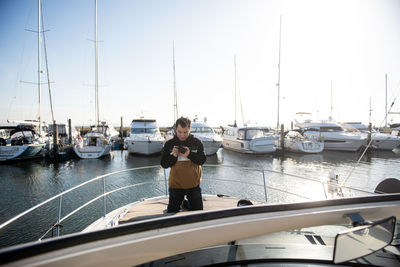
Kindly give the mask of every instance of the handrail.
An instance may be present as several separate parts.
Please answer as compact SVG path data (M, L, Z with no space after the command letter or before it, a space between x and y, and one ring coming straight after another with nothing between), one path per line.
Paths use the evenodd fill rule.
M232 168L233 167L238 168L238 167L243 170L247 170L258 171L263 172L264 171L272 173L281 174L302 179L316 182L324 184L331 185L338 187L352 190L368 194L374 194L374 193L364 190L356 188L354 188L346 186L341 186L335 183L325 182L316 179L310 178L305 177L289 173L278 171L267 169L260 169L245 167L230 165L219 165L205 164L202 166L209 167L228 167Z
M9 220L1 224L0 225L0 229L1 229L7 225L23 216L40 207L48 203L57 198L85 185L97 180L101 179L101 178L117 174L134 170L149 169L149 168L160 167L157 165L151 165L153 166L140 167L117 171L95 177L74 187L73 187L46 200L23 212Z
M56 227L59 227L61 222L65 220L80 210L103 197L104 218L106 216L105 197L119 191L147 184L151 184L157 182L162 182L162 180L158 180L150 182L145 182L126 186L106 192L105 189L105 178L114 175L126 172L148 169L161 168L159 165L151 165L153 166L137 167L113 172L95 177L89 180L60 193L46 200L23 212L5 222L0 225L0 230L11 223L34 210L58 198L59 198L59 206L57 222L41 237L38 239L40 240L46 236L50 231ZM62 197L66 194L92 182L99 180L99 179L103 179L103 193L100 195L85 203L68 214L61 218L61 205ZM254 171L261 172L263 176L263 180L264 184L260 184L226 179L214 178L211 180L218 181L224 181L236 183L241 183L263 187L266 200L267 200L267 193L266 188L310 200L311 198L288 191L269 186L266 185L265 178L265 172L280 174L320 183L334 186L340 188L345 188L361 192L363 193L374 194L374 193L355 188L341 186L336 183L332 183L288 173L266 169L261 169L228 165L219 165L205 164L204 167L240 168L240 170ZM166 194L167 196L167 173L165 168L164 170L164 179ZM209 180L209 178L202 177L205 180ZM59 229L57 229L57 236L59 233Z

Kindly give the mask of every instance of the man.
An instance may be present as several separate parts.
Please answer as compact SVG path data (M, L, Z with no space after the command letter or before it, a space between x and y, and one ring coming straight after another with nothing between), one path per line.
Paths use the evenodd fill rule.
M190 118L182 117L175 122L175 133L174 137L166 142L163 149L161 161L161 166L164 168L171 168L169 179L169 202L167 212L171 213L179 211L183 200L186 194L188 201L188 210L203 210L203 205L200 184L201 181L202 171L201 165L205 164L206 158L202 142L197 138L190 134L191 124Z

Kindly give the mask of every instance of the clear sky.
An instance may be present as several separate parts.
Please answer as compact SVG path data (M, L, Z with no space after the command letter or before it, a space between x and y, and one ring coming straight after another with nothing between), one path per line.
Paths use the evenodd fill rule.
M289 125L299 111L313 112L315 118L325 119L331 114L331 82L332 88L333 118L339 121L361 121L368 124L370 97L372 105L372 123L378 126L384 120L385 106L385 74L388 74L388 97L389 105L400 92L400 0L295 0L291 1L257 0L98 0L99 65L99 88L100 118L118 126L122 115L125 125L140 115L157 119L161 125L173 125L173 86L172 43L175 42L176 79L179 115L205 117L212 126L225 125L234 121L234 54L237 59L237 85L240 90L244 119L252 124L277 126L277 94L280 16L282 18L280 122ZM43 0L43 12L46 35L47 52L55 117L58 122L64 122L70 117L76 126L94 123L94 45L92 41L94 37L94 0ZM38 112L38 85L20 82L37 82L37 35L24 29L37 30L37 0L0 0L0 121L34 119ZM43 84L42 117L50 122L48 88ZM400 115L391 115L387 121L400 122ZM42 59L42 82L46 82L45 65ZM400 111L399 98L392 111ZM242 120L238 103L238 123Z

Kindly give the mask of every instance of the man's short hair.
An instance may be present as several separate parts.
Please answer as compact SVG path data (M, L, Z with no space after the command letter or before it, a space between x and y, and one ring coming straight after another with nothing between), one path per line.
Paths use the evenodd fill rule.
M181 116L183 117L181 117L176 120L175 126L177 129L178 124L179 125L183 128L189 127L190 129L191 125L191 122L189 118L185 117Z

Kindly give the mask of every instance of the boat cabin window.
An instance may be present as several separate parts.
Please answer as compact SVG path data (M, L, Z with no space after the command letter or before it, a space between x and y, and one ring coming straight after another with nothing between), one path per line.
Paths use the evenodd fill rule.
M192 133L213 133L213 132L212 128L208 127L192 127L191 130Z
M133 134L150 133L157 133L158 131L158 129L156 128L131 128L131 133Z
M250 140L255 138L262 137L267 135L269 131L268 129L248 129L246 133L246 140Z
M336 126L321 126L320 129L321 132L340 132L344 131L342 127Z
M25 137L29 138L27 137L31 138L33 137L33 133L30 131L19 131L21 132L17 132L13 134L12 135L10 138L13 139Z
M232 129L228 129L226 130L225 130L223 135L225 136L229 136L233 137L235 134L233 130Z
M245 138L245 130L239 130L238 133L238 137L236 137L240 140L244 140Z

